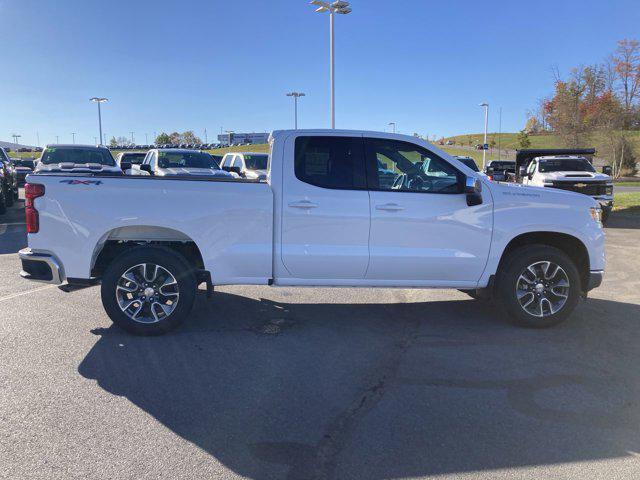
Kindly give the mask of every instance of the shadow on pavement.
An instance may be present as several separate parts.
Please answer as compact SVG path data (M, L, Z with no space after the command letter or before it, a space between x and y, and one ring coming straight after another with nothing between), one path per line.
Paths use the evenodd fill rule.
M402 291L397 292L398 304L298 304L259 300L217 291L209 304L200 294L191 319L182 329L160 338L131 337L114 327L94 331L100 338L78 368L81 376L96 380L105 391L124 397L177 434L200 447L236 473L251 478L396 478L592 460L625 456L636 450L640 441L639 332L640 306L592 299L578 307L571 320L551 330L526 330L508 325L489 304L468 300L402 304Z
M610 214L610 218L608 219L606 224L606 228L633 229L640 229L640 209L634 213L628 211L614 212Z

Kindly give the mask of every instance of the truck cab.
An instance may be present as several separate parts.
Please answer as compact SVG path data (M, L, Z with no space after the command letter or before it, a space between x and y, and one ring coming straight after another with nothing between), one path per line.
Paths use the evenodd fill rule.
M521 182L525 185L554 188L581 193L594 198L601 206L605 219L613 208L613 181L610 175L597 172L587 157L579 155L548 155L533 158L527 167Z

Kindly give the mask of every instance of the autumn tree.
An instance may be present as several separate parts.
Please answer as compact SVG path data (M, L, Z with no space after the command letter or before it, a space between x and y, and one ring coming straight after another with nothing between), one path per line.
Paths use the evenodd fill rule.
M521 130L518 135L517 138L519 146L522 149L526 149L530 147L531 145L531 141L528 134L525 130Z
M640 43L636 40L629 40L625 39L618 42L618 47L613 56L613 63L614 69L619 79L622 101L626 111L630 112L634 106L634 102L640 90Z

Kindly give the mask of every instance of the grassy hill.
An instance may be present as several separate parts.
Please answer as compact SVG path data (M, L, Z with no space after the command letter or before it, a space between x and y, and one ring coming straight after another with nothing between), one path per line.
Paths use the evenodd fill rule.
M538 135L530 135L531 148L562 148L562 141L556 134L540 134ZM488 140L489 144L494 139L496 143L496 148L499 140L501 149L514 150L520 148L517 139L518 133L488 133ZM456 145L471 146L483 143L483 133L477 134L469 134L461 135L445 138L445 141L450 140L454 141ZM640 156L640 131L629 131L627 134L630 140L634 145ZM596 146L603 141L597 132L585 141L585 147Z

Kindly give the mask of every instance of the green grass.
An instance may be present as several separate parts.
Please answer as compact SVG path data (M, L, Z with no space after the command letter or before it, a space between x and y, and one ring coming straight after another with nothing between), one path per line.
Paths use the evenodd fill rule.
M640 192L622 192L614 194L614 211L624 213L631 213L636 215L640 215Z
M559 136L552 134L541 134L537 135L528 135L532 145L528 148L562 148L562 142ZM517 138L518 133L488 133L488 143L495 139L497 149L499 139L501 149L515 150L520 148ZM443 139L446 140L453 140L457 145L472 146L483 143L483 133L459 135ZM640 131L628 131L627 135L630 141L635 147L637 151L640 151ZM585 139L585 146L593 146L603 143L599 138L600 133L595 133Z
M617 187L618 186L631 187L636 187L640 186L640 181L618 181L620 182L616 182Z

